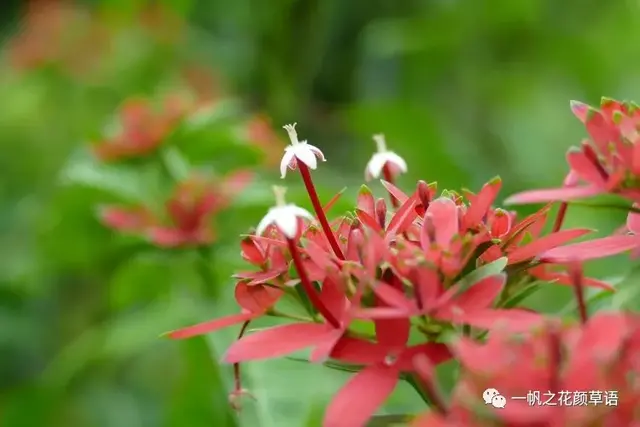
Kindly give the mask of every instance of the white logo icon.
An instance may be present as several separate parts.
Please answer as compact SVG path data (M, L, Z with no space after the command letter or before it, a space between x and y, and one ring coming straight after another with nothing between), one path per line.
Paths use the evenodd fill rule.
M499 393L498 390L491 388L484 390L482 397L486 405L491 405L495 408L499 408L500 409L506 407L506 398Z

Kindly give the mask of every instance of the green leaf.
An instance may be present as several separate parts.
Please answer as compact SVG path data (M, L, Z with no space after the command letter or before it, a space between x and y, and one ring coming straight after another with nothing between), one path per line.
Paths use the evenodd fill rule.
M60 180L63 185L80 185L103 191L127 202L138 203L152 202L156 193L150 190L152 177L144 174L152 171L139 168L135 169L123 164L107 164L99 162L86 148L74 154L70 159L67 165L60 173Z
M224 382L222 380L214 351L203 337L195 337L190 339L174 342L179 346L182 358L181 378L171 400L171 405L168 409L166 427L181 427L187 424L194 427L203 427L216 425L233 427L239 425L227 399L227 393Z
M394 414L390 415L377 415L372 417L366 425L366 427L406 427L408 424L414 417L414 415L406 414Z
M112 306L115 310L120 310L142 302L149 301L162 294L166 295L171 288L174 265L168 262L165 255L141 253L131 257L123 264L116 269L109 285L109 293Z
M492 262L484 265L472 271L457 282L455 286L459 286L459 293L463 292L476 283L485 278L501 273L507 265L508 261L507 257L502 257Z
M172 179L179 182L188 178L192 169L187 159L183 156L179 150L174 147L168 146L159 151L164 166L167 172Z
M526 286L516 293L507 299L503 306L505 308L511 308L517 306L537 291L538 291L541 286L548 284L547 282L537 281Z

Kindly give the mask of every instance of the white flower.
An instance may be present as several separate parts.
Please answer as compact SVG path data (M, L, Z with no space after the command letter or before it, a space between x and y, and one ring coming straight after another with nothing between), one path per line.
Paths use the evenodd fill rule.
M392 151L387 150L384 136L381 134L373 135L373 138L376 143L378 150L372 157L366 166L365 171L365 180L369 181L374 178L378 179L381 175L385 166L387 166L392 176L393 177L407 172L407 165L404 159Z
M317 169L317 158L324 162L326 160L322 152L315 146L308 144L306 140L300 142L298 139L297 133L295 129L296 123L292 124L283 126L288 133L291 142L292 143L285 148L285 152L280 165L281 178L285 178L286 174L288 168L295 170L297 166L297 161L303 162L309 169Z
M256 235L262 235L269 225L275 225L288 239L294 239L298 232L298 219L303 218L313 221L313 215L306 210L295 205L285 203L284 196L286 189L283 187L274 186L273 188L276 198L276 206L272 207L259 223L256 229Z

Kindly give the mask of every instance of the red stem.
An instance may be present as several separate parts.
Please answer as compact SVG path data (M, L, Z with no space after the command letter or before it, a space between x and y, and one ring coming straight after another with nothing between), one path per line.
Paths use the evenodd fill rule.
M310 174L308 167L302 161L297 161L297 165L308 193L315 212L323 230L334 253L340 260L345 260L344 255L329 224L321 204Z
M241 385L240 368L240 363L234 363L233 366L234 379L235 391L240 393L242 389ZM245 332L251 321L249 320L244 322L241 328L237 338L238 340L242 338Z
M588 315L587 308L584 296L584 282L583 271L579 265L570 265L570 273L574 290L576 297L580 318L582 325L586 324L588 320Z
M564 202L560 205L552 231L554 233L560 230L563 224L566 214L568 207L568 203Z
M383 172L383 176L386 181L394 185L395 185L391 171L387 164L384 164L382 172ZM390 193L389 192L389 197L393 206L393 207L397 209L399 207L399 203L397 199Z
M287 238L288 247L292 257L294 265L298 273L302 286L315 309L335 328L340 328L340 323L327 308L322 301L317 291L311 283L304 268L296 242L292 239Z

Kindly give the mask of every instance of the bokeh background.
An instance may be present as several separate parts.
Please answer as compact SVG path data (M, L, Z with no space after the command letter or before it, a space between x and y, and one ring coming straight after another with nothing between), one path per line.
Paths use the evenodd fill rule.
M315 174L323 201L347 186L334 215L349 209L362 180L364 167L374 148L371 134L385 133L389 147L408 160L409 170L398 185L411 192L417 179L439 182L439 188L477 188L497 174L504 179L502 198L525 188L559 185L565 173L564 151L586 135L568 109L571 98L597 104L601 96L640 100L640 9L637 1L461 0L272 0L172 0L12 1L3 7L0 84L0 426L4 427L188 427L221 426L280 427L319 426L324 405L347 377L343 373L286 359L242 366L244 384L255 396L238 417L228 405L227 394L232 388L231 368L217 362L238 331L233 328L202 338L176 342L159 337L168 330L235 311L231 273L244 267L239 254L239 235L255 225L272 202L271 184L280 183L277 164L286 137L281 125L296 121L302 137L321 148L328 159ZM253 168L257 177L230 208L216 216L217 239L206 255L189 250L167 251L124 237L98 222L96 207L109 202L132 202L155 197L142 165L104 166L91 157L90 144L103 140L123 103L142 97L153 101L175 93L195 97L208 108L195 111L173 139L192 166L222 174L239 167ZM573 208L568 223L590 226L606 234L622 222L622 214ZM400 387L383 410L388 414L418 411L421 404L408 388ZM530 303L550 311L562 310L570 298L566 289L549 288ZM592 274L620 276L628 269L623 259L589 265ZM286 177L289 199L310 207L295 173Z

